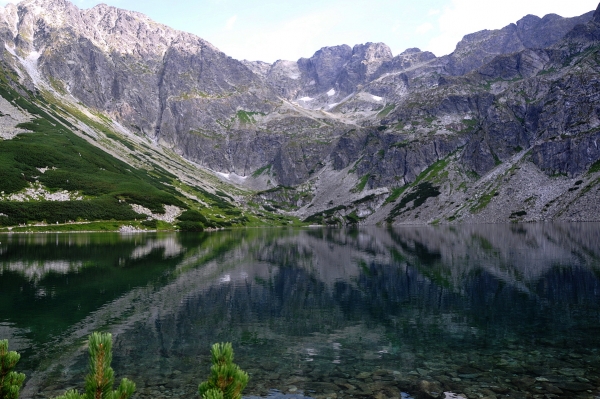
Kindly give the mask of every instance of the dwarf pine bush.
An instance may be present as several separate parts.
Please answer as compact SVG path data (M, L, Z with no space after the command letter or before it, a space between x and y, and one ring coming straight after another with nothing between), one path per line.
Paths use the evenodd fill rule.
M0 399L18 399L20 389L25 379L25 374L13 371L14 367L20 359L20 355L14 351L8 351L8 340L0 340Z
M134 383L126 378L122 379L120 384L117 390L113 390L114 380L114 371L110 365L112 361L112 335L109 333L101 333L95 332L90 335L88 343L89 349L89 371L85 381L85 393L81 394L75 390L70 390L55 399L128 399L133 393L136 387Z
M233 349L231 343L216 343L211 347L212 363L208 380L199 385L199 394L202 399L241 399L243 390L247 385L249 378L248 374L242 370L237 365L233 363Z

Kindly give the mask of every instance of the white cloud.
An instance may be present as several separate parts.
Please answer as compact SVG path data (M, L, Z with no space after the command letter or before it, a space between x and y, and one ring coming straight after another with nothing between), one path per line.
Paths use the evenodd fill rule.
M225 26L225 30L232 30L237 20L237 15L234 15L227 20Z
M433 25L431 23L427 22L418 26L416 29L416 33L420 34L424 34L433 29Z
M282 21L274 25L267 25L259 28L254 25L238 26L235 31L224 31L215 36L207 39L214 43L219 43L219 49L237 59L260 60L270 62L280 59L289 60L297 60L300 53L310 57L316 50L326 45L334 45L339 43L323 43L323 38L328 36L328 32L333 31L338 24L340 11L335 9L327 9Z
M476 0L451 0L448 6L444 7L437 20L439 35L431 39L427 48L438 56L450 53L454 50L456 43L460 41L464 35L485 29L499 29L518 20L528 14L533 14L541 17L550 13L558 14L564 17L576 16L595 9L597 5L594 1L584 0L586 1L566 2L559 0L505 0L501 2L496 2Z

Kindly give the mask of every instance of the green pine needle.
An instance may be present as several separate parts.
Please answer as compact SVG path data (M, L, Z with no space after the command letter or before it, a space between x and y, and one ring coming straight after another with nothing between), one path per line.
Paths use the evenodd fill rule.
M132 396L136 388L135 383L125 378L121 380L121 382L117 390L113 391L114 379L114 371L110 365L112 361L112 335L109 333L101 333L95 332L90 335L88 342L89 352L89 372L86 377L85 390L85 394L80 394L74 390L67 391L65 394L54 399L127 399Z
M246 387L249 379L248 374L242 370L237 365L233 363L233 349L231 343L217 343L212 346L211 351L212 365L208 380L199 385L199 394L202 399L241 399L243 389Z
M0 340L0 399L18 399L20 389L25 379L25 374L12 371L20 359L20 355L14 351L8 351L8 340Z

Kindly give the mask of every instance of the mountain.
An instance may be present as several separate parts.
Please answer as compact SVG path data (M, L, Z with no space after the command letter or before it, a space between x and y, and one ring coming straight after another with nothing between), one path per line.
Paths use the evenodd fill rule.
M286 214L314 223L402 223L491 222L535 220L599 220L596 202L600 171L597 61L600 36L600 10L569 19L551 13L541 18L529 15L501 29L482 31L465 36L451 55L440 57L413 47L394 57L388 45L377 43L323 47L310 58L272 63L232 59L205 40L154 22L142 14L101 5L83 11L66 0L27 0L0 10L1 59L5 86L50 115L51 123L61 123L58 116L74 126L72 133L81 137L135 167L151 164L171 173L166 183L175 187L174 198L186 198L195 212L220 215L209 210L213 204L242 208L232 213L287 224ZM54 179L52 185L14 168L11 182L22 172L29 184L40 184L51 190L78 191ZM4 189L3 202L11 202L7 196L26 189L23 184ZM187 188L177 187L179 181L204 194L191 196ZM38 167L56 175L52 161ZM124 202L144 205L132 195ZM173 172L174 162L185 174ZM202 199L217 195L212 204ZM156 213L162 208L153 202Z

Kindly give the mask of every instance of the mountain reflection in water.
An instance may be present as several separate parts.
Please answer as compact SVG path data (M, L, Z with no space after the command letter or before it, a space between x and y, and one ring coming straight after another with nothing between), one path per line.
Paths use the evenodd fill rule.
M443 396L444 390L474 397L532 397L589 397L599 394L600 378L600 223L574 224L487 225L352 229L247 229L204 234L123 235L113 234L13 235L0 238L0 337L10 339L11 348L23 352L22 368L28 375L23 397L53 397L72 386L81 386L88 358L81 345L91 331L101 329L115 333L113 366L119 378L126 376L138 383L137 397L192 397L209 370L209 348L213 342L230 341L235 346L236 362L252 376L246 394L263 396L275 389L285 393L339 398L350 396L399 397L403 390L415 395Z

